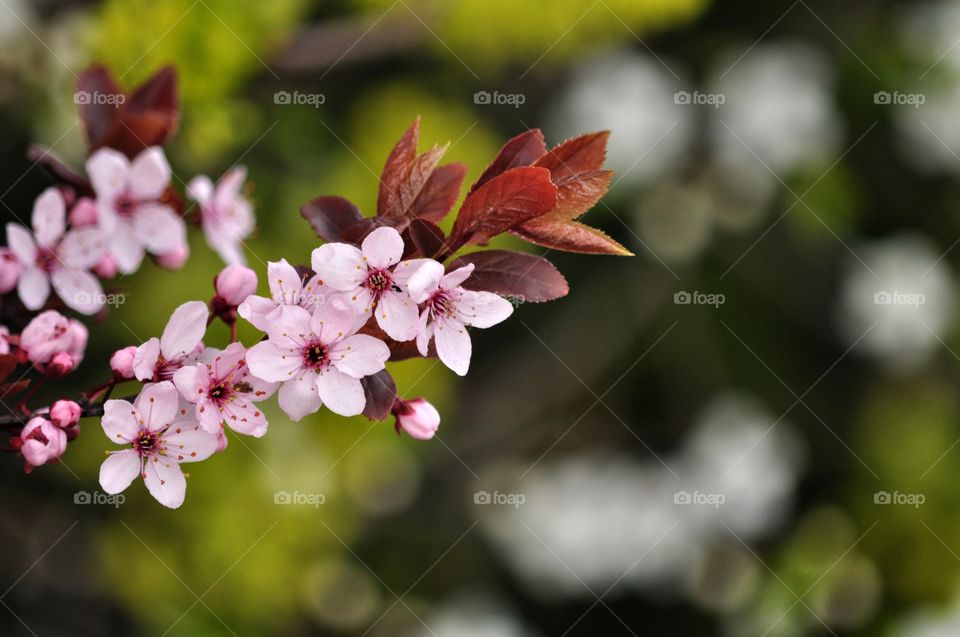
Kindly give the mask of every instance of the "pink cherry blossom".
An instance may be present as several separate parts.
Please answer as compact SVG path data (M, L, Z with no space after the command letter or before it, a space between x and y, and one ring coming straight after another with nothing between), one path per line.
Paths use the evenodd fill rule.
M9 248L0 248L0 294L4 294L16 288L21 274L23 270L23 266L14 251Z
M107 400L101 423L107 438L118 444L129 445L127 449L110 452L100 469L99 483L106 493L115 494L124 491L138 475L142 477L149 492L161 504L170 508L178 508L184 501L187 480L179 467L181 463L201 461L209 457L218 449L218 437L203 430L189 411L181 409L179 394L171 381L164 381L159 383L146 385L133 404L125 400Z
M131 163L123 154L108 148L100 149L88 159L86 169L97 197L97 220L107 234L109 251L115 258L120 271L128 275L138 269L146 252L156 255L174 254L186 248L186 227L182 218L168 205L161 201L170 181L172 173L162 150L158 146L143 150Z
M199 204L201 224L208 245L228 264L246 264L242 249L242 241L254 231L255 219L251 203L241 193L246 176L246 167L238 166L225 174L215 186L207 176L196 176L187 186L188 196Z
M215 279L214 284L217 297L226 305L234 307L239 306L249 296L256 293L258 282L258 277L252 269L238 264L231 264L224 268Z
M54 310L48 310L36 316L24 329L20 336L20 348L26 353L28 360L36 364L47 364L58 354L68 354L75 367L82 361L88 337L87 327L75 320L68 319Z
M406 280L412 272L411 262L400 262L405 245L398 231L390 227L381 227L370 233L363 241L360 249L346 243L328 243L314 250L312 254L312 268L326 285L335 290L342 292L344 297L356 306L358 311L368 316L374 312L378 324L390 338L399 341L409 341L417 336L418 311L416 303L412 302L406 290Z
M137 348L133 363L133 370L137 379L144 382L170 380L178 369L195 361L198 350L202 348L202 339L205 332L209 314L206 304L199 301L191 301L179 306L171 316L160 339L152 338Z
M201 426L210 433L218 433L224 424L239 433L259 437L266 433L268 424L261 408L254 404L268 398L277 387L251 375L245 359L247 351L241 343L233 343L221 352L205 351L205 358L213 357L210 363L183 367L174 374L173 381L183 398L195 405L195 414Z
M49 418L54 424L63 429L70 428L78 423L82 414L82 410L79 404L71 400L59 400L54 402L50 408L49 414Z
M184 244L175 248L170 251L155 256L155 262L161 267L170 270L176 270L181 268L187 261L190 253L188 244Z
M495 293L464 290L461 285L472 273L474 265L470 264L445 274L442 264L432 260L425 260L409 278L408 287L413 302L425 304L419 320L417 346L421 354L427 356L430 338L435 339L438 356L445 365L459 375L467 374L473 346L465 326L487 328L503 321L513 313L513 305Z
M0 355L4 355L9 354L11 350L10 343L10 331L6 326L0 325Z
M395 428L397 432L403 431L413 438L421 440L428 440L434 437L440 423L440 414L433 405L423 398L416 398L408 401L397 399L392 412L396 418Z
M70 210L68 217L70 225L74 227L78 227L92 225L96 224L98 220L97 211L97 205L96 201L87 197L80 197Z
M295 421L318 410L324 403L332 412L345 416L359 415L365 407L365 397L360 379L383 370L391 352L386 344L372 336L355 334L364 322L364 316L358 316L343 303L328 303L317 308L313 316L300 306L281 305L271 316L266 329L269 339L252 346L247 354L247 362L253 375L268 382L282 382L278 397L280 407Z
M266 331L270 315L281 306L300 306L312 314L317 307L325 302L324 292L326 288L318 275L314 275L304 285L300 273L284 259L277 262L268 262L267 271L268 284L271 292L270 298L253 295L248 296L238 307L238 314L259 330Z
M106 302L98 279L87 271L98 263L105 250L105 238L98 228L86 227L66 231L64 198L58 189L50 187L35 201L32 218L33 233L18 224L9 223L6 228L8 245L16 256L22 269L18 281L18 295L26 308L32 310L40 309L48 300L51 284L66 305L78 312L89 315L95 314Z
M137 346L128 346L113 353L109 361L110 368L116 376L121 379L128 380L135 378L135 374L133 366L137 350Z
M65 432L45 418L35 417L28 421L19 435L20 451L26 462L28 471L34 467L41 466L49 462L57 460L66 451L67 441L67 436Z

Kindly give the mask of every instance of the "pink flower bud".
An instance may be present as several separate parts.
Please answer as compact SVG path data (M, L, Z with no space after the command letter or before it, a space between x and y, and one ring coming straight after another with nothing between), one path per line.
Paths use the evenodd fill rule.
M65 451L67 444L67 437L64 431L55 426L49 421L41 417L33 417L20 433L20 451L29 467L37 467L59 458Z
M216 277L214 283L217 296L227 305L234 307L238 306L249 296L256 293L258 284L258 277L252 269L238 264L232 264L224 268Z
M156 261L161 267L174 270L183 267L189 256L189 246L183 245L170 252L156 256Z
M433 438L440 424L440 416L435 407L423 398L418 398L408 401L396 400L393 410L396 420L395 428L398 433L402 430L414 439L427 440Z
M111 356L109 363L112 370L116 376L122 379L127 380L133 379L135 375L133 367L134 363L134 358L138 348L134 346L128 346L128 347L118 350Z
M68 217L71 226L79 227L96 224L98 219L97 212L97 206L95 201L86 197L81 197L71 210Z
M105 254L100 260L92 269L93 273L99 277L105 279L109 279L114 277L118 272L116 261L113 256L109 254Z
M22 265L14 253L8 248L0 248L0 294L8 292L17 286L22 269Z
M65 375L72 371L76 366L76 362L72 356L66 352L56 353L47 366L45 372L49 377L60 377Z
M78 423L82 412L80 405L74 401L68 400L59 400L54 402L50 409L49 416L52 423L63 429L71 428Z

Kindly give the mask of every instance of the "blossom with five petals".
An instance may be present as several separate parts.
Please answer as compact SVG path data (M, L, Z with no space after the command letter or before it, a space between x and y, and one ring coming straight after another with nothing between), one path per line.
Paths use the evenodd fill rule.
M345 416L359 415L365 407L365 397L360 379L382 371L391 352L384 342L368 335L355 334L365 320L340 302L332 301L317 308L313 316L300 306L282 305L271 315L266 329L269 339L252 346L247 353L247 364L254 375L268 382L283 382L278 394L279 406L296 422L307 414L314 413L324 404L333 412Z
M8 244L22 266L17 285L19 297L27 309L38 310L45 304L49 296L51 283L57 294L66 305L78 312L89 315L95 314L106 302L100 282L88 271L99 262L105 251L105 239L100 230L92 227L76 228L66 231L66 206L62 193L53 186L44 191L35 202L32 217L33 233L18 224L8 223L6 227Z
M246 264L242 249L242 241L254 230L255 219L251 202L240 193L246 177L246 167L238 166L228 172L214 185L206 175L198 176L191 180L187 187L188 196L199 204L201 226L208 245L215 250L226 264Z
M177 508L185 501L186 479L179 465L188 462L198 462L211 456L218 448L218 435L206 432L196 421L192 413L180 408L180 396L171 381L146 385L132 404L125 400L108 400L104 405L104 413L101 423L107 437L118 444L129 445L127 449L110 452L100 469L99 482L106 493L117 494L126 489L138 475L142 477L150 494L162 504L170 508Z
M404 249L404 243L398 231L390 227L380 227L371 232L363 241L360 249L345 243L329 243L316 248L312 254L312 268L326 285L335 290L342 292L344 297L366 316L374 312L378 324L390 338L399 341L412 341L417 334L418 308L411 300L406 289L406 279L413 273L414 267L420 260L401 262Z
M204 358L211 362L182 367L173 375L173 381L183 398L195 405L195 414L202 427L210 433L217 433L224 424L239 433L259 437L266 433L268 425L265 415L255 403L267 398L275 392L276 386L265 382L250 374L245 358L247 351L241 343L232 343L221 352L209 349L204 351Z
M513 306L505 299L494 293L465 290L461 285L471 274L475 266L471 263L446 274L442 264L432 260L424 261L409 278L408 287L411 299L418 304L425 304L419 319L417 339L417 348L426 357L431 337L435 340L438 357L445 365L459 375L467 374L472 353L472 343L465 327L488 328L503 321L513 313Z
M108 148L99 149L87 160L86 169L97 197L98 222L108 236L110 250L121 273L130 274L138 269L146 252L159 256L179 254L186 250L186 227L182 218L167 204L162 201L170 181L172 172L161 148L151 147L144 150L131 162L123 154Z

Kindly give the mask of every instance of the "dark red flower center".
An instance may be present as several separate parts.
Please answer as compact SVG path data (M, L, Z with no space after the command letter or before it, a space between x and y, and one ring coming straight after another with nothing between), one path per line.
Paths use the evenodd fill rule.
M38 268L45 272L52 272L56 267L58 263L58 259L55 251L47 247L40 246L37 251L36 263Z
M318 370L324 367L328 362L328 352L325 346L319 342L313 342L306 345L303 350L303 357L304 365L310 369Z
M141 429L138 433L132 444L133 448L142 456L152 456L158 452L162 444L160 437L156 434L145 429Z
M138 206L138 201L129 194L128 193L124 193L115 198L114 207L118 214L123 217L131 217Z

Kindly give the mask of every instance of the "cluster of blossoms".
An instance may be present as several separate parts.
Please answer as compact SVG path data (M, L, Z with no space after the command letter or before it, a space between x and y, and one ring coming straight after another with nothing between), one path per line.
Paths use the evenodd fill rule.
M396 431L424 441L435 436L441 415L425 398L402 399L386 365L412 357L435 357L459 376L468 373L473 349L468 328L489 328L507 319L515 310L506 297L538 303L566 295L566 281L548 260L525 253L487 249L455 257L459 249L507 233L552 249L599 254L625 254L625 250L606 235L576 221L607 189L612 173L602 169L607 134L579 136L548 151L540 131L529 131L509 141L467 193L448 235L437 225L457 203L467 168L461 164L439 165L444 148L417 153L419 122L415 122L394 148L383 168L376 217L365 217L346 199L324 195L305 204L300 212L321 240L305 266L278 259L267 264L267 296L258 295L258 274L245 265L242 245L256 225L251 202L244 196L245 168L230 169L217 183L200 175L185 187L190 208L171 185L172 172L162 149L178 121L175 73L167 68L112 105L80 105L91 148L82 176L44 152L37 159L59 180L36 199L30 226L7 224L7 247L0 249L0 394L23 394L12 417L0 417L0 427L11 432L8 450L22 456L26 470L58 461L79 433L81 418L99 415L104 434L119 447L108 452L100 471L100 484L108 494L120 493L141 476L150 494L166 507L178 508L185 499L186 477L179 464L202 461L227 448L227 433L260 438L269 431L264 402L274 396L287 418L297 422L324 407L335 415L382 420L393 415ZM74 370L82 362L89 334L84 324L61 313L102 314L108 301L101 281L134 273L148 254L163 268L177 269L188 259L187 219L199 224L209 245L228 264L214 280L215 294L209 302L187 301L175 309L160 336L115 351L109 360L110 378L74 399L60 398L47 406L30 407L40 388ZM94 68L81 75L79 89L120 93L106 69ZM205 342L208 325L218 319L230 328L230 341L222 349ZM242 318L265 335L249 348L237 338L237 322ZM136 391L123 399L110 399L116 387L136 385ZM15 382L5 382L20 365L28 368Z

